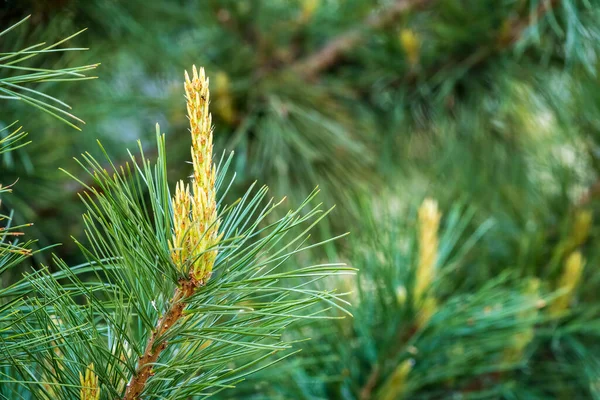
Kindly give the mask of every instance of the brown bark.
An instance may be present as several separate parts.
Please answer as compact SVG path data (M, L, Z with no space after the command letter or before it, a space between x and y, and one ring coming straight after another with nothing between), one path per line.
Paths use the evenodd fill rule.
M409 11L426 6L434 1L432 0L396 0L393 5L387 8L369 16L364 22L357 27L349 30L333 39L319 50L311 55L295 63L293 67L306 78L311 78L337 63L344 53L360 44L367 37L366 31L370 30L381 29L396 21L400 16Z
M127 387L123 400L130 400L139 399L150 377L154 375L153 368L160 355L168 347L168 342L164 339L164 335L181 319L184 310L187 304L186 299L191 296L197 286L192 280L182 282L180 287L176 289L171 301L170 307L162 318L158 322L156 327L149 338L143 355L139 357L138 366Z
M371 371L366 383L362 389L360 393L360 400L368 400L372 398L372 393L376 386L379 378L379 368L376 364Z

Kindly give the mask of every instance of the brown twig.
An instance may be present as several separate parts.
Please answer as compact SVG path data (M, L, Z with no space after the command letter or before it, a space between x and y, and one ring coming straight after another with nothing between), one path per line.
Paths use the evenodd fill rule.
M373 367L365 384L362 388L360 394L360 400L367 400L371 399L379 381L381 372L380 366L382 363L379 359ZM413 336L418 332L419 328L416 324L406 331L401 330L396 333L396 337L393 342L394 344L385 355L394 354L400 354L406 343L410 341Z
M344 53L362 43L367 36L366 33L369 30L380 29L385 27L396 21L400 16L409 11L426 6L434 1L432 0L396 0L391 6L387 8L369 16L365 21L358 26L343 33L330 41L318 51L301 60L297 61L292 67L305 77L312 78L335 64L341 58Z
M371 398L373 390L376 386L379 376L380 370L378 365L375 365L371 371L366 383L363 387L360 393L360 400L367 400Z
M509 33L504 43L499 43L503 47L507 47L514 44L515 42L519 40L523 33L528 27L536 24L538 20L542 18L556 6L557 6L560 0L544 0L538 5L537 9L526 18L517 19L509 24Z
M466 58L459 60L452 60L442 65L431 69L427 75L431 77L439 75L443 72L460 66L465 70L471 69L482 64L492 56L506 50L515 44L520 39L527 28L535 24L556 6L560 2L557 0L545 0L539 4L536 10L526 16L507 20L506 27L490 45L478 48ZM418 77L413 74L404 79L402 79L403 83L410 83Z
M160 355L166 348L168 344L164 339L165 335L181 318L186 305L186 299L192 295L198 284L192 280L180 281L180 286L176 289L171 302L170 307L163 317L159 320L156 327L149 338L143 355L139 357L138 366L127 387L123 400L130 400L139 399L144 389L149 378L154 375L153 368Z

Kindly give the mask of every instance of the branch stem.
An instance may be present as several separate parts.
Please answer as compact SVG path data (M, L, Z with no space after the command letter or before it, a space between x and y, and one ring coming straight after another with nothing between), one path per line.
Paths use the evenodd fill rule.
M154 375L153 368L160 355L166 348L168 343L164 338L165 334L181 319L184 310L187 304L186 299L191 296L198 285L192 280L180 282L181 284L175 291L168 310L158 322L156 327L148 339L144 353L139 357L138 366L127 387L123 400L130 400L139 399L146 386L148 379Z
M434 0L396 0L392 5L387 8L369 16L359 26L349 30L336 37L327 43L319 50L315 53L296 63L294 66L302 75L308 78L314 77L323 71L337 63L344 53L360 44L367 38L366 34L368 30L374 30L383 28L393 23L403 14L417 8L425 6Z

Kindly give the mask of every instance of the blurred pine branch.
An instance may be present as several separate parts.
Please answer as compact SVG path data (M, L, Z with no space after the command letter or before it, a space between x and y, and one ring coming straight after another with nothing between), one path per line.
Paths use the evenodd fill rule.
M72 0L29 6L23 1L6 13L18 21L31 7L41 27L25 32L23 42L36 43L40 35L61 38L86 26L92 53L87 56L111 66L83 92L66 92L60 99L76 106L88 124L79 138L31 118L20 118L45 141L31 143L26 155L36 163L16 163L19 170L1 173L7 183L17 179L25 188L16 216L27 222L27 205L43 214L41 231L56 241L78 231L73 201L78 188L52 173L60 161L99 136L124 169L130 157L122 149L138 137L154 136L149 127L157 118L166 127L170 176L182 178L190 173L186 115L182 110L180 82L172 79L186 66L197 61L210 66L216 149L235 148L237 155L229 166L239 177L228 193L235 199L257 178L270 184L277 194L290 194L289 204L299 205L318 182L325 203L340 205L327 224L319 224L318 236L328 237L331 231L353 231L353 235L319 252L297 256L302 263L327 263L332 257L346 259L361 271L356 279L331 279L355 293L351 310L355 320L301 322L285 339L291 341L310 336L317 339L303 344L300 356L279 363L276 375L269 371L248 377L223 398L423 398L598 398L598 296L598 195L600 111L598 84L599 3L595 0L467 0L399 1L334 0L260 1L229 0L154 2L83 2ZM426 197L435 198L441 215L436 266L419 303L413 297L420 256L418 205ZM90 360L82 360L71 381L79 386L78 374L89 370ZM66 244L60 256L78 260L78 251ZM83 183L100 192L93 177ZM266 225L285 215L270 215ZM144 154L154 158L156 151L149 147ZM11 123L17 110L6 110Z

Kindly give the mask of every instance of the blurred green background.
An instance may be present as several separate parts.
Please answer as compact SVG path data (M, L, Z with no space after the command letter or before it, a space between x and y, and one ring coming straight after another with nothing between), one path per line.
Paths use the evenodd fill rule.
M189 141L183 94L183 71L193 64L205 67L210 80L216 152L234 149L237 180L231 198L256 180L269 186L274 197L288 196L289 207L296 205L318 184L324 204L338 206L321 230L323 236L351 231L351 235L313 258L345 260L361 270L356 279L337 282L354 293L354 320L298 328L299 334L315 338L277 377L267 372L239 388L236 396L259 398L600 398L599 297L597 201L600 148L600 93L598 61L600 46L600 4L595 0L247 0L151 1L3 0L0 11L3 28L31 14L31 19L5 37L0 43L3 53L41 42L54 42L87 27L67 44L90 50L50 54L30 63L36 68L101 63L90 82L37 84L36 88L66 101L86 124L78 131L19 102L2 102L0 125L20 119L34 143L0 159L0 183L19 181L12 195L3 199L3 207L15 209L15 221L36 223L27 233L44 245L63 243L53 250L71 264L81 261L70 236L81 235L81 209L77 196L80 186L58 170L59 166L78 174L72 158L85 151L98 155L97 138L104 144L113 160L128 160L126 149L135 149L137 138L152 155L156 121L166 134L172 183L189 174ZM410 288L418 262L418 206L426 196L437 200L442 216L436 278L436 314L425 328L418 323L422 305L406 306L401 294ZM569 313L558 316L545 312L545 305L561 294L567 260L575 252L582 253L586 263L573 289ZM498 305L505 313L486 312ZM516 353L507 360L507 347ZM38 253L37 263L49 255Z

